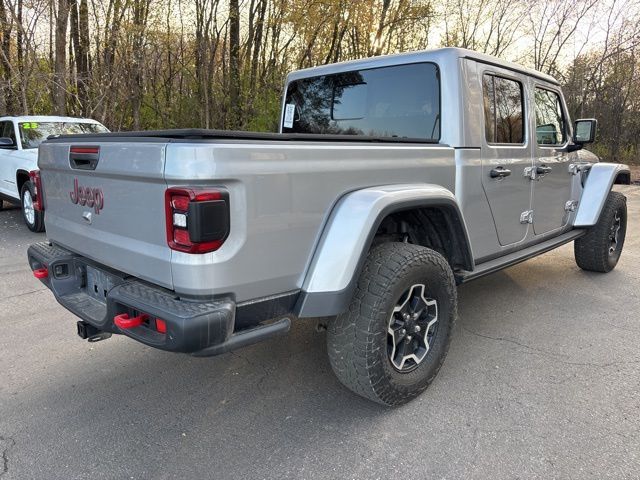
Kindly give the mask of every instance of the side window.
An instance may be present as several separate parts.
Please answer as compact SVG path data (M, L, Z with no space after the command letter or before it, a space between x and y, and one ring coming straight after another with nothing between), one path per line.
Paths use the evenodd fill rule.
M566 139L566 129L562 106L559 95L555 92L540 88L535 88L535 95L536 138L539 145L559 145L564 143Z
M13 124L11 121L4 121L0 123L0 137L4 137L9 138L14 142L14 146L7 147L3 146L2 148L15 148L16 139Z
M485 120L485 135L488 143L503 144L524 144L524 123L523 90L522 84L517 81L493 75L485 74L483 78L483 97Z

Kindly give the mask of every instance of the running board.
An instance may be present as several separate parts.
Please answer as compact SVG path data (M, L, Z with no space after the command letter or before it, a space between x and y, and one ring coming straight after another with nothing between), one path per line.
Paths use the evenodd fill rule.
M473 271L460 270L455 272L456 282L459 284L467 282L517 264L570 242L584 235L586 230L579 229L573 230L561 235L506 255L501 257L478 264Z

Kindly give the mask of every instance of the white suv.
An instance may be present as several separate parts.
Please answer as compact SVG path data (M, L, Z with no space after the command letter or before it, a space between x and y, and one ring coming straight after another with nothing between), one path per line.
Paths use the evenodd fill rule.
M37 170L38 148L41 142L51 135L68 134L101 133L109 130L100 123L92 119L52 116L7 116L0 118L0 211L3 207L3 200L13 203L19 203L22 207L23 217L29 229L35 232L40 232L44 230L44 215L38 198L37 185L39 177Z

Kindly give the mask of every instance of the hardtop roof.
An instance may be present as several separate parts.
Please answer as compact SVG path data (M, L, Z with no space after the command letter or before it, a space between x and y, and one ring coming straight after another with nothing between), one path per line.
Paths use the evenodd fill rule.
M339 73L359 69L364 69L388 66L431 61L439 64L439 60L455 58L468 58L484 63L493 65L534 77L555 85L559 85L558 81L552 76L523 66L515 63L506 61L493 56L462 48L447 47L438 49L424 50L380 56L342 62L299 70L290 73L287 78L287 83L291 81L309 77Z

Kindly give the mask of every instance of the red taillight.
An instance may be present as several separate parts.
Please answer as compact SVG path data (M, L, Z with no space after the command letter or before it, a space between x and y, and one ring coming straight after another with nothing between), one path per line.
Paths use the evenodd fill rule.
M190 199L188 196L181 196L177 195L172 197L172 200L171 204L174 209L178 211L185 212L188 210Z
M33 274L35 278L41 279L48 278L48 270L45 266L44 268L37 269L33 271Z
M99 147L97 146L71 146L70 149L70 153L73 154L91 154L95 155L99 154Z
M34 190L33 206L36 211L44 211L44 206L42 196L42 184L39 170L34 170L29 172L30 180L33 186Z
M167 330L166 322L164 320L157 318L156 318L155 322L156 326L156 330L160 333L166 334Z
M167 242L171 249L191 253L207 253L219 249L226 239L229 229L229 200L227 192L221 189L203 189L174 187L166 190L165 197L166 221Z
M186 246L187 247L193 244L191 242L190 240L188 231L180 228L175 228L174 231L174 236L173 240L180 245Z

